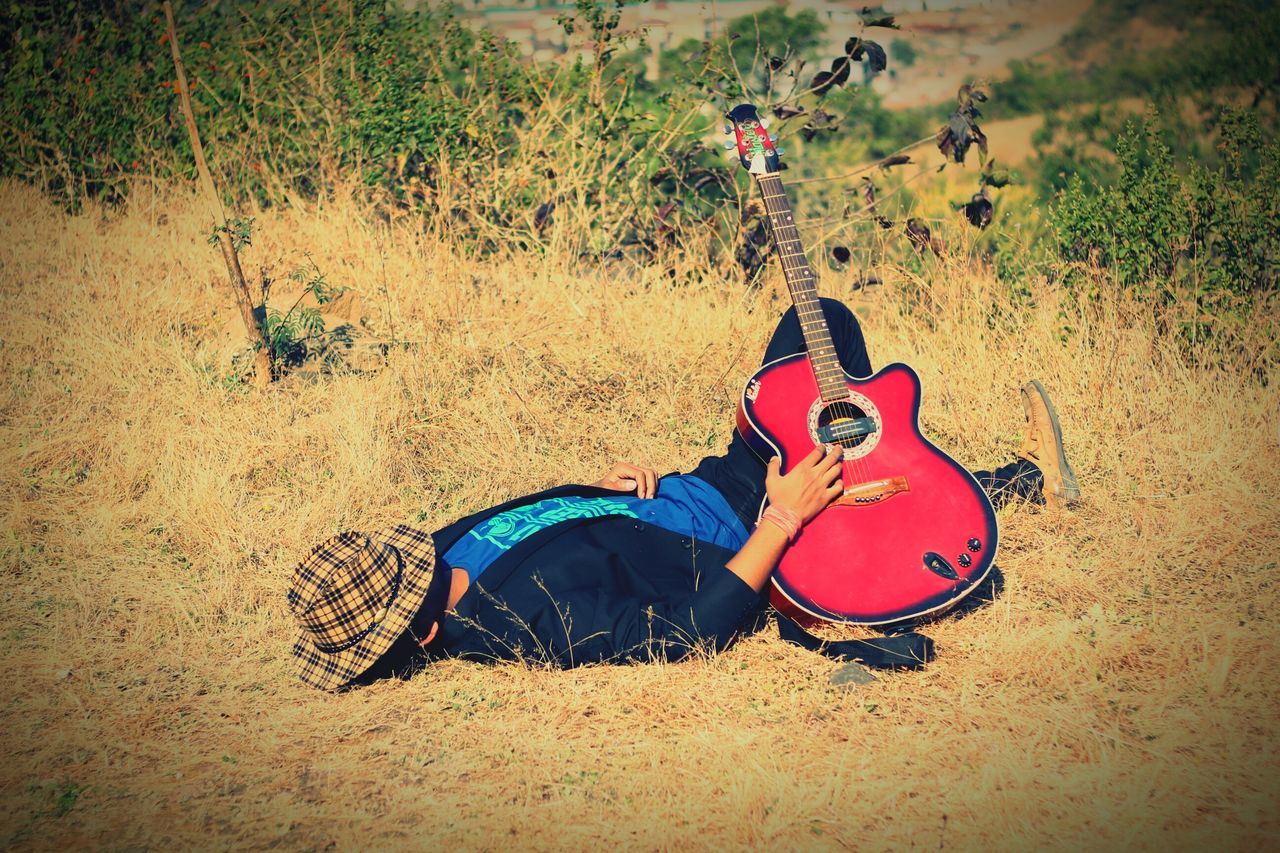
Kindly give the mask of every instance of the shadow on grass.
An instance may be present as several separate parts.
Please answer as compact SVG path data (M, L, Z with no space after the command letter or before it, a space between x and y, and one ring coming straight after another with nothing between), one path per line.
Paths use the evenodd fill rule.
M890 636L917 630L943 618L954 619L964 618L979 609L989 605L1003 594L1005 583L1005 578L998 565L992 565L987 575L977 587L953 607L918 619L896 623L883 629L885 634Z
M961 618L995 601L1004 592L1005 578L1003 573L997 565L993 565L982 582L967 596L954 607L944 614L953 618Z
M342 689L348 690L390 678L406 681L416 675L432 662L432 656L425 654L410 637L402 637L371 667ZM882 634L890 637L916 631L939 618L963 618L975 611L992 603L1003 593L1005 582L1003 573L998 566L993 565L984 580L968 595L952 608L938 615L884 627ZM765 608L761 615L761 628L767 620L769 609Z

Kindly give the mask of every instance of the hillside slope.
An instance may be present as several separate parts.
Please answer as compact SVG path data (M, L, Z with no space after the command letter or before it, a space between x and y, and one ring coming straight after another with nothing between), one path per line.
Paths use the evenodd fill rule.
M250 262L285 269L308 251L333 284L352 286L367 300L372 334L400 339L381 368L251 392L226 377L215 332L233 309L193 198L138 190L125 211L64 215L26 187L0 185L0 351L5 571L0 838L8 848L120 847L595 848L604 837L629 847L1261 848L1280 841L1280 703L1276 568L1280 560L1278 395L1225 353L1219 366L1193 366L1150 325L1148 310L1107 296L1081 310L1043 282L1028 282L1035 302L1014 305L989 273L956 257L931 272L927 316L891 283L856 302L877 364L908 359L925 379L924 429L969 466L1008 459L1022 422L1015 389L1031 375L1052 389L1087 499L1079 512L1003 511L1002 585L988 604L929 626L941 656L921 673L889 674L847 693L828 684L832 663L763 633L715 657L685 663L559 671L528 665L439 664L414 679L335 697L304 690L290 674L284 589L293 564L309 546L340 529L408 521L430 527L498 500L564 481L588 481L616 459L684 470L728 440L733 403L782 307L774 277L754 293L705 271L678 287L657 268L584 271L575 258L518 254L481 261L406 224L388 227L354 204L262 214ZM1259 316L1257 335L1275 335L1274 322Z

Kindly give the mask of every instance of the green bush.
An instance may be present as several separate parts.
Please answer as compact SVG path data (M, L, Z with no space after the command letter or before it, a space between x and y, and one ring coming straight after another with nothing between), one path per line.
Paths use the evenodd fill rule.
M1141 128L1132 125L1115 141L1119 174L1114 184L1072 178L1050 211L1058 248L1063 260L1105 268L1119 285L1156 296L1166 303L1185 302L1193 306L1197 316L1275 289L1280 261L1280 142L1266 141L1252 112L1229 110L1222 113L1218 125L1217 163L1207 165L1191 162L1180 173L1170 150L1158 136L1159 119L1150 115Z
M912 67L918 58L919 53L911 41L903 38L894 38L889 45L889 53L890 57L903 67Z
M233 206L267 206L357 189L389 215L416 215L483 251L550 247L583 257L650 257L669 248L697 246L715 261L757 271L766 242L758 214L743 224L740 203L749 179L709 136L729 108L749 98L777 120L770 131L795 151L799 171L878 159L934 134L949 109L890 113L864 82L886 62L873 33L894 23L881 11L866 9L842 51L818 55L825 27L815 12L772 9L734 20L713 40L688 42L660 57L671 72L658 83L643 79L644 39L620 32L622 0L578 0L558 22L587 48L576 61L528 62L504 39L464 26L451 5L404 5L386 0L322 0L305 5L279 0L221 4L182 0L175 13L197 126L216 182ZM0 172L40 185L73 208L86 198L123 199L135 181L193 181L195 170L163 17L152 2L72 0L57 5L11 4L0 11L0 86L7 109L0 127ZM797 202L811 213L868 225L878 220L835 180L796 188ZM899 250L912 252L900 225L915 214L906 176L882 172ZM308 332L294 316L275 325L290 340ZM873 230L859 238L877 246L882 238Z
M1223 93L1243 94L1255 108L1268 99L1273 106L1280 81L1280 6L1270 0L1234 0L1224 3L1210 3L1205 0L1099 0L1061 44L1062 58L1056 63L1014 61L1009 64L1010 74L995 87L998 98L990 118L1046 113L1078 105L1095 105L1132 97L1158 101L1186 97L1207 110L1223 102ZM1142 18L1179 32L1175 44L1142 52L1133 51L1131 22ZM1081 62L1082 52L1102 57L1092 62Z
M442 214L464 234L480 238L496 229L524 230L526 243L543 239L558 199L569 195L604 200L585 242L606 247L651 226L639 209L655 208L671 194L642 180L662 166L681 177L711 161L684 117L697 110L702 93L646 95L635 86L639 68L625 68L616 31L619 5L581 0L563 24L586 32L596 48L595 59L549 71L526 63L511 43L461 24L450 6L404 8L384 0L334 0L305 6L279 0L241 4L186 4L177 9L179 37L199 130L219 185L235 200L267 205L360 185L390 204ZM164 21L152 5L132 7L118 17L84 0L54 6L11 4L5 11L0 76L6 114L0 126L0 174L20 176L61 197L71 208L87 197L118 199L136 179L194 178L194 161L181 113ZM584 137L604 143L588 153Z
M813 10L803 10L791 16L784 8L775 7L729 20L722 34L708 41L689 39L663 52L660 58L660 69L663 80L677 80L683 83L713 87L718 83L730 92L740 92L743 81L757 91L767 90L781 68L770 68L770 58L808 60L826 28Z
M528 84L514 59L489 39L459 26L447 13L394 11L380 2L354 0L342 9L277 2L202 5L179 11L179 37L201 135L225 184L267 203L293 191L312 195L318 186L352 175L397 194L439 156L455 156L500 144L505 114L496 104L529 100ZM181 114L163 16L155 14L104 15L85 2L46 7L38 4L11 5L0 73L9 115L0 134L0 170L36 181L73 203L84 196L117 196L130 178L143 174L162 177L195 170ZM489 98L483 109L467 101L468 83L483 79Z

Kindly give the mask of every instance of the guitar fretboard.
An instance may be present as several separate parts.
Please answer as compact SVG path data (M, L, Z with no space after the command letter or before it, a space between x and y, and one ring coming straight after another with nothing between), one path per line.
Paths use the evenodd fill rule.
M799 319L808 354L823 401L828 403L849 399L845 375L829 332L816 290L816 277L809 266L780 177L776 172L757 175L763 201L785 279Z

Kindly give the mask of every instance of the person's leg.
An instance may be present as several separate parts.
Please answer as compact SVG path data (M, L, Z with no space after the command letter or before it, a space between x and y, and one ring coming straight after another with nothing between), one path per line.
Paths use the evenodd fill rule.
M972 472L975 478L997 508L1015 500L1025 500L1042 506L1045 502L1043 491L1044 478L1042 472L1030 460L1018 459L1010 463L993 470Z
M1026 434L1015 461L990 471L976 471L974 476L997 507L1019 499L1039 505L1070 506L1079 501L1080 491L1073 472L1067 461L1057 414L1043 386L1035 379L1020 389L1027 421Z
M859 325L851 310L837 299L820 298L824 316L842 365L846 372L855 377L870 376L871 365L865 342ZM765 351L762 363L767 363L782 357L805 351L806 346L794 306L784 313Z

